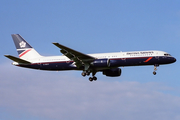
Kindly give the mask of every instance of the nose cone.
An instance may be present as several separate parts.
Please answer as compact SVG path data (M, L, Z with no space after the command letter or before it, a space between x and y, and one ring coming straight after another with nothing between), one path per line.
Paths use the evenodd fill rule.
M176 58L172 57L167 57L166 60L167 60L166 63L172 63L176 62Z
M169 62L172 63L176 62L176 59L174 57L170 57L172 58L169 58Z
M176 58L173 57L173 63L176 62Z

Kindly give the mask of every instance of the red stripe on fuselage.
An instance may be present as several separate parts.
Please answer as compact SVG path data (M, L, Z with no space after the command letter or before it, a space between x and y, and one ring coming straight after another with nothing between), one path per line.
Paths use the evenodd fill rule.
M150 60L154 57L150 57L145 61L143 62L146 62L150 61Z
M18 56L21 57L31 50L33 49L29 49L27 50Z

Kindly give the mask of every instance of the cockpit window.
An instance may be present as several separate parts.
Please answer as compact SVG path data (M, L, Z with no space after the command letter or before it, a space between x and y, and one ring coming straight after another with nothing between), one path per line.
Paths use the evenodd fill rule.
M165 56L171 56L171 55L166 53L166 54L163 55Z

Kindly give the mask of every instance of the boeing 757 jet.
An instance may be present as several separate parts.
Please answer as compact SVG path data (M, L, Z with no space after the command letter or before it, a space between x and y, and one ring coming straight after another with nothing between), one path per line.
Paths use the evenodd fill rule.
M153 74L156 75L156 71L158 66L160 65L173 63L177 60L176 59L166 52L150 50L146 51L121 52L108 53L90 54L85 54L65 46L58 43L52 43L60 49L60 52L64 55L60 56L42 56L27 42L18 34L12 34L12 37L19 55L19 58L10 55L6 55L4 56L14 61L12 64L16 66L29 68L43 70L57 71L70 70L78 70L82 71L81 75L85 77L86 76L92 75L92 77L88 77L90 81L97 80L95 76L97 72L102 72L102 74L111 77L116 77L121 75L121 69L118 67L133 66L153 65L154 69Z

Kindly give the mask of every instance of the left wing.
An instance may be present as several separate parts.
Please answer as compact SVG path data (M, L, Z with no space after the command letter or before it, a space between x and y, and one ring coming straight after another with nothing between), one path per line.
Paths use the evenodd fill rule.
M89 62L92 62L95 58L86 54L84 54L82 53L67 47L62 45L58 43L52 43L61 49L60 52L70 59L73 60L78 68L84 65L89 64L91 63Z

